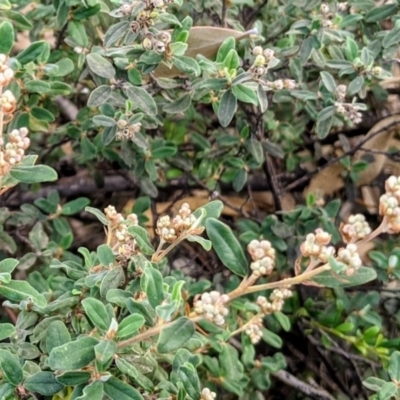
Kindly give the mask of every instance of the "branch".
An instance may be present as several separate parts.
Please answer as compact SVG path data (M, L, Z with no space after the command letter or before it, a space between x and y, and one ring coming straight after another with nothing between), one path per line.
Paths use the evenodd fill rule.
M298 390L314 399L319 400L335 400L335 398L329 394L326 390L312 386L300 380L288 372L284 370L280 370L280 371L272 373L272 376L290 386Z

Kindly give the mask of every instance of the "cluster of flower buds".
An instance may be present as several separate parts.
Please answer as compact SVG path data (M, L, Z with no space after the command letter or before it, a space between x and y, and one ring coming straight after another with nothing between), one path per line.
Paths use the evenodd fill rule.
M138 225L138 220L137 215L132 213L133 214L129 214L127 218L120 223L117 227L115 231L115 236L119 243L124 244L131 244L133 239L131 235L129 233L127 229L128 228L128 224L133 225Z
M337 112L342 115L347 120L355 124L358 124L362 122L362 114L360 110L359 106L353 103L340 103L336 102L335 104Z
M263 50L261 46L254 47L252 52L255 57L254 61L250 69L255 79L259 79L266 74L270 65L269 65L274 59L275 52L271 49L265 49Z
M306 240L301 244L300 249L301 252L304 257L314 257L318 259L323 262L327 262L328 257L335 255L335 248L332 246L328 246L331 240L331 235L319 228L315 230L315 234L311 233L306 236Z
M229 300L229 296L225 294L221 294L216 291L212 291L209 293L203 293L200 298L195 299L193 308L195 313L199 315L203 315L210 321L214 323L219 326L222 326L225 322L225 318L229 312L228 308L224 306Z
M0 140L0 144L1 148L0 153L0 173L3 177L8 172L13 165L19 164L22 160L25 154L25 150L27 150L30 144L30 139L27 137L28 133L28 129L24 127L23 128L17 129L12 130L8 135L8 142L4 145L4 140L1 136Z
M114 206L109 205L104 211L106 217L110 224L114 236L119 245L118 254L122 257L126 259L136 252L136 242L133 238L128 231L128 226L134 225L138 225L138 219L137 215L133 213L129 214L125 219L122 214L117 212Z
M258 296L257 301L257 305L259 305L263 314L267 315L276 312L281 311L285 300L289 298L293 295L292 291L286 288L282 289L274 289L270 296L268 301L265 296Z
M380 197L379 206L379 214L386 217L388 228L389 233L396 233L400 232L400 177L390 176L385 183L385 187L386 193Z
M271 273L275 265L275 249L271 245L270 241L264 240L259 241L257 240L253 240L248 244L247 249L253 261L249 267L253 270L253 274L257 276L268 275Z
M14 76L14 72L13 71L9 66L7 62L8 61L8 57L4 54L0 54L0 86L4 87L8 85Z
M203 388L201 394L201 400L215 400L216 396L216 393L211 391L209 388Z
M347 1L345 2L337 3L337 11L342 12L347 10L349 6L348 7L348 3Z
M159 54L161 54L165 52L167 48L171 41L171 34L167 31L162 31L155 35L151 33L148 33L143 40L142 44L145 50L153 50Z
M297 86L297 84L295 80L289 79L277 79L279 80L271 81L270 81L267 83L270 88L274 90L279 90L286 89L291 90L296 88Z
M345 272L346 275L349 276L353 275L362 265L362 261L360 256L358 253L357 245L353 243L349 243L351 244L347 244L346 248L342 248L338 250L338 255L337 260L347 265L347 268Z
M116 137L117 140L133 140L135 136L140 131L142 124L139 122L128 126L128 122L122 119L117 122L117 125L119 129L117 132Z
M261 316L256 318L253 318L250 324L248 324L245 330L245 333L249 336L252 343L252 344L256 344L261 340L262 336L262 332L261 328L263 324Z
M16 110L17 102L13 94L10 90L6 90L5 92L1 94L0 101L0 107L1 107L4 114L7 115L11 114Z
M107 219L110 223L110 225L114 226L119 224L124 221L124 218L122 214L117 212L114 206L110 205L108 207L104 209L104 212Z
M346 243L355 242L363 239L369 235L373 231L366 220L364 215L360 214L355 215L350 215L347 224L342 224L340 228L343 238Z
M347 85L341 84L337 86L335 95L336 95L337 102L335 102L336 110L339 114L343 115L345 119L354 123L355 124L359 124L362 120L362 113L361 113L358 105L353 103L346 103L345 101L347 90Z
M322 20L321 22L323 27L326 28L332 28L333 25L332 20L332 14L329 5L326 3L322 3L320 7L321 17L322 15Z
M157 222L157 226L156 233L166 242L171 243L177 239L182 233L192 227L197 220L193 214L188 203L183 203L180 208L177 215L171 220L169 216L164 216L160 218Z

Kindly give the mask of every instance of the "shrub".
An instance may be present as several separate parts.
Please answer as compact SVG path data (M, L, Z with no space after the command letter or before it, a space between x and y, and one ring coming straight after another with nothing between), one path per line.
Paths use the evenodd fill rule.
M332 398L327 389L335 385L336 396L357 395L367 388L376 400L398 396L397 314L394 333L389 330L379 305L382 299L377 291L363 292L364 284L374 281L382 287L399 276L400 264L396 240L386 238L399 232L400 177L389 176L379 202L380 223L364 216L367 210L353 205L350 216L337 192L346 186L350 201L361 185L370 184L382 171L389 144L375 141L383 132L388 142L400 120L395 114L377 123L357 145L349 140L373 113L374 104L386 102L391 88L392 63L399 48L398 3L357 0L347 2L293 1L185 2L181 0L60 0L32 5L27 1L0 0L0 189L6 206L1 209L0 295L4 297L0 339L0 399L134 399L167 398L211 400L216 397L265 398L275 378L313 398ZM335 358L335 352L354 364L357 391L326 381L311 386L283 369L293 369L291 333L300 328L323 356L325 349L339 369L346 363ZM186 273L175 265L187 251L199 251L206 262L218 261L217 270ZM101 193L129 189L135 187L136 201L120 213ZM81 247L77 244L77 219L95 221L105 236L96 244L91 230ZM182 197L201 187L210 197L195 210ZM270 213L258 209L254 196L257 187L268 190ZM159 212L156 202L179 190L169 209ZM329 156L323 149L338 138L341 144L340 152ZM19 43L23 29L30 32L28 45ZM376 247L366 258L365 246L374 241ZM305 190L305 201L299 201L297 189ZM58 180L57 185L42 184Z

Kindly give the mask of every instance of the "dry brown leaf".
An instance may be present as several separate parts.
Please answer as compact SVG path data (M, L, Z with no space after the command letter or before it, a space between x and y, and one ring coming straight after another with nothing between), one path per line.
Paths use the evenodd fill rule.
M359 174L360 178L356 185L362 186L370 183L380 174L388 158L383 154L370 153L367 149L376 150L384 152L388 149L394 134L399 129L400 123L400 115L394 115L383 119L374 125L362 140L373 137L363 145L363 150L357 151L354 157L354 161L359 161L364 160L369 162L367 169ZM344 186L344 181L341 175L343 171L343 167L339 164L333 164L315 175L311 180L309 185L302 194L306 197L310 193L314 193L318 190L328 197Z
M317 173L311 180L310 183L303 193L304 197L311 193L315 193L319 192L325 196L330 196L340 189L344 186L344 180L341 174L344 168L339 164L334 164Z
M380 194L381 194L379 189L376 187L364 186L361 188L361 192L363 204L366 208L369 213L373 215L377 214Z
M367 134L365 138L373 137L363 145L363 149L367 149L384 152L388 150L390 142L395 132L399 130L400 120L400 115L394 115L383 119L374 125ZM354 161L364 160L369 162L368 168L359 174L358 186L362 186L370 183L380 174L387 159L386 155L373 153L363 150L359 150L354 157ZM380 132L379 135L375 133Z
M229 37L233 37L237 40L240 40L249 36L255 33L253 30L242 32L236 30L216 27L198 26L190 29L187 42L188 46L185 56L196 58L196 56L200 54L209 59L214 57L217 53L219 48L225 39ZM164 64L160 64L153 73L156 78L172 78L185 74L175 67L169 68Z

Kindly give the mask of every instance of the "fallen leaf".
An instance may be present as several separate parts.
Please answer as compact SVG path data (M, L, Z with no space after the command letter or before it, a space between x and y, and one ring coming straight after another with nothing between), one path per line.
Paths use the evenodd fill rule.
M237 41L256 33L253 29L245 32L241 32L236 30L216 27L198 26L190 29L189 36L187 40L188 48L184 56L195 58L200 54L209 59L213 58L217 53L219 48L225 39L229 37L234 37ZM170 68L162 62L153 73L156 78L173 78L180 75L185 74L175 67Z

